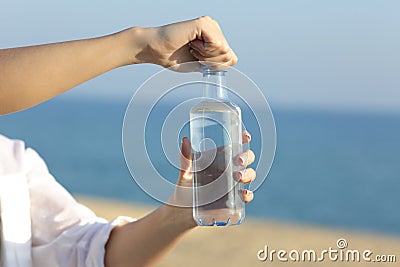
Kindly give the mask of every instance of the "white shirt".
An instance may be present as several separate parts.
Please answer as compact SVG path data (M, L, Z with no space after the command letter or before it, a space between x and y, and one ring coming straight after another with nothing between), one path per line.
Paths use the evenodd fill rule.
M25 149L24 142L17 140L12 140L0 135L0 204L2 228L1 249L1 267L23 267L38 266L43 267L104 266L104 259L105 245L112 229L117 225L124 224L134 220L128 217L119 217L110 222L98 217L86 207L76 202L74 198L57 182L49 172L43 159L32 149Z

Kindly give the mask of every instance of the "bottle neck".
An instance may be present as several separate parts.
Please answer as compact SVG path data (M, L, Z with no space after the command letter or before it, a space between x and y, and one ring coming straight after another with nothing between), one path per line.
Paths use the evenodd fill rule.
M204 97L209 98L215 99L219 101L223 101L225 102L229 101L227 89L225 89L226 83L225 75L226 71L218 70L211 70L207 68L206 67L203 71L203 79L205 83L204 92Z

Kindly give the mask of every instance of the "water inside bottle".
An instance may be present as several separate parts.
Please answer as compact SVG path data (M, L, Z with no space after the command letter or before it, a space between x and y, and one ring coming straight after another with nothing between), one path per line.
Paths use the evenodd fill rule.
M193 210L193 217L199 225L216 225L220 226L227 225L235 225L240 223L244 217L244 204L242 198L242 184L238 182L237 173L241 168L237 163L237 157L242 151L242 129L240 109L232 103L216 102L202 102L191 110L191 122L190 122L193 157L194 200L195 206ZM206 190L201 189L207 186Z

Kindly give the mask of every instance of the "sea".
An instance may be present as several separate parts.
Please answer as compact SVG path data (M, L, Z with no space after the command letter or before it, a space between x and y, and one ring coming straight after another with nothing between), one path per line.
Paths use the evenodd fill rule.
M246 216L262 219L267 219L297 223L400 235L400 115L396 115L358 112L339 112L316 110L272 108L276 124L277 142L275 160L269 173L263 184L256 190L254 201L246 206ZM77 194L116 199L129 202L159 205L161 204L142 191L132 178L124 160L122 145L122 127L124 115L128 102L75 100L56 98L33 108L0 117L0 133L10 138L24 140L27 147L32 147L45 159L50 171L57 180L72 193ZM260 143L255 137L250 146L258 154ZM164 118L155 116L155 124L162 124ZM171 169L167 175L177 177L177 170ZM162 159L155 159L155 165L163 166ZM244 121L253 119L243 112ZM139 160L144 155L137 155Z

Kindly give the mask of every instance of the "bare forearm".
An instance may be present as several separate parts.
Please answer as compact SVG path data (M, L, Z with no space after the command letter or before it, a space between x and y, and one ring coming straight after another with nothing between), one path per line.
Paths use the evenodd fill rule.
M145 217L135 222L114 229L106 246L105 265L109 267L136 266L150 266L157 262L160 258L173 248L189 229L195 227L195 223L191 217L191 211L184 208L176 208L166 205L164 205Z
M75 86L112 69L128 64L133 63L132 53L134 48L130 47L129 35L126 31L104 37L82 40L26 47L7 49L0 50L0 114L10 113L18 110L30 107L53 97Z
M212 62L229 66L235 64L238 59L227 43L217 23L209 17L202 17L196 19L153 28L147 28L133 27L118 33L98 38L36 46L7 49L0 49L0 115L28 108L60 94L73 87L112 69L128 64L143 63L152 63L167 67L186 62L199 60Z

